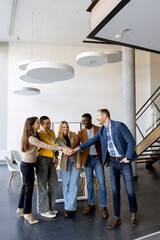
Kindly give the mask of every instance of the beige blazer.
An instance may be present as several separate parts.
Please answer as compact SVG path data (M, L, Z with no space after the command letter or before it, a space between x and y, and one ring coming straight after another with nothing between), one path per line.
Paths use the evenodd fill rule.
M67 156L62 153L60 166L61 170L66 171L67 171L67 166L68 156ZM78 152L74 153L73 156L74 166L77 170L76 165L78 163L82 164L81 163L81 158L79 150ZM62 147L67 147L67 144L64 138L57 138L57 143ZM72 135L70 139L71 147L74 142L76 137L76 133L72 132Z

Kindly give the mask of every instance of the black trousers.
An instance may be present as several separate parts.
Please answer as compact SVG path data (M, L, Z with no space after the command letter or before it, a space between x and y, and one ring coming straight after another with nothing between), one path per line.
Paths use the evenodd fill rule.
M20 168L21 171L23 176L23 186L21 192L19 201L18 206L18 208L23 208L23 213L26 214L30 214L32 211L32 197L33 193L34 177L34 169L35 163L28 163L21 161Z

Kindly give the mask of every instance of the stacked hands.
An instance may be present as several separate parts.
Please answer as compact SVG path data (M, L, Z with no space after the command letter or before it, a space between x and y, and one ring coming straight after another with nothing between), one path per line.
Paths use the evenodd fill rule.
M73 149L69 147L61 147L62 152L67 156L71 156L76 152L78 151L78 148ZM76 168L79 169L81 168L81 164L80 163L76 163Z
M61 147L62 152L66 155L69 156L71 156L77 151L79 150L77 148L73 149L69 147Z

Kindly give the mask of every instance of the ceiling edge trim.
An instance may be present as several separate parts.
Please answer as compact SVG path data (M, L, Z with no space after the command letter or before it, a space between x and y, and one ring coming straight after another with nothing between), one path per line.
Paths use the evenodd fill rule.
M124 6L125 8L125 4L126 5L132 0L124 0L120 2L106 17L97 25L87 37L88 38L94 38L97 33L113 18Z

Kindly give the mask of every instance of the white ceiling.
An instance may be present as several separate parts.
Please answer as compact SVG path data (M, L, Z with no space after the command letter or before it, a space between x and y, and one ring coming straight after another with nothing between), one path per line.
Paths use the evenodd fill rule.
M155 52L160 52L160 33L159 29L160 19L160 0L127 0L129 1L121 10L118 4L115 9L119 9L115 15L111 13L107 15L103 21L94 29L90 35L90 39L91 38L103 41L108 40L114 43L127 46L138 48ZM131 28L131 32L122 35L122 30L126 28ZM122 38L116 39L116 34L121 34ZM121 1L121 5L128 1L122 1Z
M102 40L107 40L118 45L134 46L137 48L160 52L160 33L159 29L160 17L159 10L160 12L160 0L130 0L123 8L118 11L116 15L111 17L106 23L96 27L93 32L91 32L90 21L91 17L91 13L85 10L91 5L91 0L0 0L0 20L1 24L0 37L0 42L21 42L44 43L50 43L62 45L82 45L84 40L90 40L86 38L89 35L91 39ZM11 34L9 37L9 33L13 4L16 3L15 14L13 20L13 26L11 30ZM116 39L116 34L121 34L121 31L125 28L131 28L131 33L125 34L120 39ZM127 0L121 2L127 2Z
M0 20L1 24L0 37L0 42L33 42L37 43L41 42L68 45L81 45L86 38L86 37L90 32L90 19L91 15L86 10L91 3L91 0L0 0ZM10 23L11 19L12 9L13 3L17 3L16 4L13 26L11 36L9 36Z

